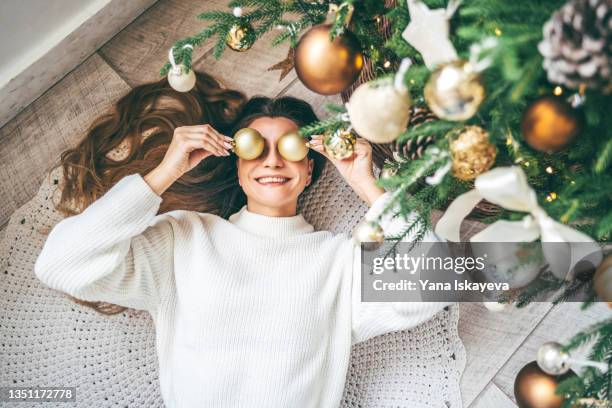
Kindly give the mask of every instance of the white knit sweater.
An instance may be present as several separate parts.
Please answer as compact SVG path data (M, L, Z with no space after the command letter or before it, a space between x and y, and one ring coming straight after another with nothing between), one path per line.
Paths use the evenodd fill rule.
M441 303L368 303L360 301L360 248L347 235L315 230L301 215L287 217L270 217L248 211L245 206L227 220L215 215L180 210L156 215L162 200L137 173L124 178L80 214L63 220L53 228L35 264L35 275L50 287L84 300L102 301L149 311L156 326L156 346L159 359L161 392L167 407L338 407L342 396L351 345L387 332L409 328L428 319L446 305ZM386 216L381 224L387 233L400 230L405 222L399 217ZM387 192L373 203L365 218L373 218L383 209L391 194ZM436 240L431 234L426 240Z

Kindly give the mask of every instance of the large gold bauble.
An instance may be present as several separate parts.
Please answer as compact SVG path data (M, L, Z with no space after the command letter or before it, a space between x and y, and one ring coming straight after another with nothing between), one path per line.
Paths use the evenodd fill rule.
M338 94L355 82L359 76L364 64L360 45L355 35L346 30L343 34L336 36L333 41L330 41L331 24L321 24L313 27L301 37L296 47L295 56L295 69L299 78L306 87L317 93L325 95Z
M323 145L327 153L334 159L344 159L352 156L354 152L354 146L356 142L356 138L353 133L344 129L340 129L334 132L326 132L323 139Z
M445 120L456 121L461 121L469 119L477 112L480 105L485 97L485 88L480 74L474 70L472 65L468 61L459 60L444 64L434 70L427 82L424 91L424 97L429 107L437 117Z
M362 244L364 249L369 250L373 250L379 247L383 243L385 238L384 233L380 225L374 222L363 220L357 225L353 231L353 238L357 244Z
M292 132L282 136L278 141L277 144L279 152L284 159L295 162L300 161L308 155L309 149L309 144L307 140L296 132Z
M564 148L581 130L582 124L582 120L577 110L561 97L551 95L547 95L536 100L527 108L523 114L521 125L521 130L526 142L533 148L537 150L550 153L558 151Z
M394 87L392 81L380 81L374 82L370 81L359 86L352 94L349 101L346 105L351 124L359 135L373 143L382 144L391 142L399 137L407 129L411 113L411 101L409 93L406 89L399 90Z
M253 27L248 23L240 23L232 26L226 38L226 43L229 48L235 51L241 52L249 50L255 42L255 33Z
M562 396L555 394L556 389L558 384L570 376L576 375L571 370L567 373L561 376L555 376L547 374L539 368L537 362L533 361L522 368L515 379L514 388L515 397L519 408L558 408L562 406L564 399Z
M241 158L247 160L255 159L261 155L265 147L265 142L263 137L257 130L250 128L242 128L234 135L234 139L232 142L236 155Z
M604 301L609 303L612 302L612 255L607 255L603 260L599 266L598 266L594 275L593 282L594 288L599 300Z
M469 126L458 133L453 131L448 135L449 139L449 147L452 160L452 170L455 177L461 180L472 180L492 167L495 161L497 151L495 146L488 141L488 133L482 128L478 126Z

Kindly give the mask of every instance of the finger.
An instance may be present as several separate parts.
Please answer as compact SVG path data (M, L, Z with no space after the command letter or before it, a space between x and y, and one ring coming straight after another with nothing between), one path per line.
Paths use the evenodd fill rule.
M325 150L324 146L321 143L317 144L316 143L310 146L313 147L311 148L330 160L332 160L331 158Z
M219 143L219 145L227 149L231 148L232 146L230 143L233 139L228 136L222 134L217 131L213 128L209 127L205 129L204 130L205 135L211 139L213 139Z
M228 149L223 143L214 138L208 137L202 134L192 134L187 137L190 139L197 140L201 140L207 143L207 145L211 146L213 150L217 151L219 154L230 155L225 153Z
M203 149L212 153L217 156L229 156L230 153L207 140L203 139L191 138L186 140L186 144L190 150L190 152L197 149Z

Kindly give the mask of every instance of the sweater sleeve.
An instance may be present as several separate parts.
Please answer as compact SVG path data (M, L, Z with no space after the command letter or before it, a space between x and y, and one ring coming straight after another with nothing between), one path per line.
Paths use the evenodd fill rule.
M158 305L169 282L173 268L173 232L168 218L163 215L155 216L163 199L156 194L139 174L132 174L124 177L101 197L90 205L80 214L63 219L51 231L35 264L35 274L47 286L86 301L103 301L131 308L152 311Z
M428 320L451 303L447 302L361 302L361 248L359 244L353 242L353 252L352 275L353 279L352 294L352 344L362 342L376 336L390 332L412 328ZM408 227L411 217L407 220L400 216L392 216L398 209L397 205L383 215L380 221L380 225L387 236L398 235ZM373 220L381 213L391 200L392 192L387 191L375 201L365 215L365 220ZM428 231L422 242L438 242L439 240L432 231ZM401 242L412 242L413 238L412 234L407 234Z

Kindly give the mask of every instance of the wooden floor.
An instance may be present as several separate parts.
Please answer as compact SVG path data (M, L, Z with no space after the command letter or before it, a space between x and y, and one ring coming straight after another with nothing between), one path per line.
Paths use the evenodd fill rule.
M158 71L166 59L168 50L175 40L198 31L203 25L194 17L202 11L225 8L226 0L160 0L110 41L23 111L0 130L0 237L11 213L33 197L47 171L58 161L60 153L80 139L93 119L107 109L133 86L158 79ZM523 365L535 359L537 347L545 341L565 341L580 329L604 317L608 311L604 303L581 313L578 304L565 304L554 307L547 303L538 303L521 310L513 309L499 313L491 313L479 304L463 304L461 309L460 332L468 353L468 361L462 384L463 399L466 407L491 408L515 407L513 392L514 377ZM211 41L194 52L194 66L215 76L227 86L244 91L248 95L263 94L268 96L290 94L307 100L315 106L320 116L324 114L322 106L326 101L340 101L337 97L323 97L306 90L292 71L283 81L278 81L279 71L267 72L266 68L285 58L287 46L269 47L269 34L246 53L225 52L220 61L213 58Z

